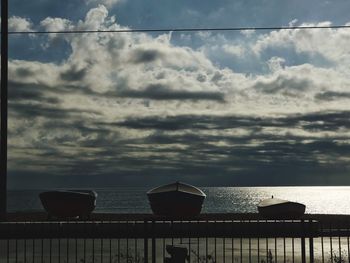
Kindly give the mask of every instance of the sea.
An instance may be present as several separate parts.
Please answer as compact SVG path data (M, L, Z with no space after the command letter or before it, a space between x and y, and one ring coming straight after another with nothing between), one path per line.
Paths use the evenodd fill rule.
M257 212L257 204L262 200L273 196L277 198L300 202L306 205L306 213L339 214L350 214L350 187L299 187L201 187L207 196L204 202L202 212L209 213L252 213ZM117 187L115 188L102 188L94 189L98 195L95 212L112 213L151 213L146 193L150 188L138 187ZM45 189L35 190L8 190L8 212L25 211L39 211L43 209L38 196L40 192L45 191Z

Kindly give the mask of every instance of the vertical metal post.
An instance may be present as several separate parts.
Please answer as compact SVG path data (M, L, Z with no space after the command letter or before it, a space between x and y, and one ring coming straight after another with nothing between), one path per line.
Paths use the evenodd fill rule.
M188 262L191 262L191 227L192 223L193 222L189 221L187 223L188 229L187 227L188 231L189 237L188 243L189 241L188 249L189 253L188 254Z
M208 235L205 236L205 263L208 263ZM208 220L206 220L206 229L208 230ZM208 231L206 231L206 235L208 233Z
M349 239L349 235L348 233L347 236L347 250L348 258L348 262L350 262L350 246ZM347 225L347 232L349 233L349 222Z
M224 236L223 238L223 263L225 263L226 257L225 250L226 252L226 241ZM225 225L226 221L223 221L223 224L225 231L226 229ZM191 250L190 253L191 255Z
M323 224L321 221L321 227L320 225L321 229L321 247L322 259L322 263L323 263L325 262L324 257L324 245L323 234L324 236L323 228Z
M214 261L217 262L217 240L215 235L214 238ZM215 219L214 221L214 227L216 231L217 228L217 223Z
M292 237L292 263L295 263L295 248L294 245L295 247L294 241L294 237Z
M197 263L199 263L200 259L200 239L198 234L197 241ZM199 225L199 223L201 222L197 221L198 225ZM349 245L349 242L348 243Z
M147 263L148 263L148 231L147 220L144 220L144 262Z
M244 262L243 261L243 241L242 232L240 235L240 263ZM242 225L242 220L239 221L240 225Z
M306 263L306 252L305 235L305 221L303 220L301 220L302 228L302 234L303 232L301 239L301 257L302 263Z
M156 246L155 231L155 222L156 221L152 220L152 263L155 263L156 261Z
M257 237L258 235L257 242L257 262L260 262L260 227L259 218L257 221Z
M313 232L312 224L313 220L309 220L310 230L309 228L310 233L309 238L309 246L310 260L309 258L310 263L314 263L314 249Z
M306 256L305 241L305 237L302 237L301 240L301 255L302 263L306 263Z
M233 236L234 230L234 222L232 219L231 224L231 236L232 234L231 241L231 247L232 253L231 258L231 262L234 263L234 234Z
M334 257L333 250L333 244L332 237L333 231L332 224L331 221L329 225L330 235L330 246L331 262L333 262L333 255Z
M249 257L249 261L247 262L251 263L252 261L251 246L251 238L249 235L248 243L248 247ZM250 220L248 220L248 223L250 223Z
M283 240L283 263L286 263L286 238L284 235ZM285 231L287 227L286 226L286 222L287 221L283 220L283 225L284 231ZM276 260L277 262L277 259Z
M41 263L44 263L44 238L42 238L41 241ZM44 231L45 225L43 224L41 224L41 228L43 232ZM17 263L17 260L16 261Z
M138 242L137 238L135 238L134 243L134 247L135 251L134 249L135 253L134 251L135 255L135 261L138 262L138 260L142 260L139 258L138 251ZM137 221L134 221L134 225L136 226L137 225Z
M339 262L344 262L344 260L342 258L341 242L341 236L340 231L341 231L339 227L338 230L339 234L338 239L339 255Z
M8 0L1 0L1 93L0 97L1 111L1 121L0 128L1 132L0 139L0 220L6 220L7 206L7 119L8 111L7 113L8 101L8 40Z

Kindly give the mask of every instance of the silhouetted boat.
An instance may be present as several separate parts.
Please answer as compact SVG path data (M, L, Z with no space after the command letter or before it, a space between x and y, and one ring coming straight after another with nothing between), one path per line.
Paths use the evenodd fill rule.
M96 206L96 202L97 194L95 191L87 190L67 190L63 191L51 191L43 192L39 194L40 199L44 208L47 212L50 218L54 217L55 218L88 218Z
M266 199L262 201L258 204L258 208L259 214L263 217L267 219L296 219L300 218L304 215L306 206L303 204L297 202L293 202L286 200L284 200L280 199L271 197L273 198Z
M194 216L200 214L202 207L203 202L206 196L203 191L191 185L186 184L179 182L166 185L155 188L147 192L147 194L151 208L154 214L158 215L173 216Z

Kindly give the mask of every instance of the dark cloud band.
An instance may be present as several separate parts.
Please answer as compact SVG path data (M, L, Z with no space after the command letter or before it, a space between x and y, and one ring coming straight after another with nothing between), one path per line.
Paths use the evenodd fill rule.
M224 102L224 94L219 92L196 91L178 90L170 89L168 86L160 84L152 84L141 90L126 90L118 93L118 97L129 98L143 99L162 100L209 100L213 101Z

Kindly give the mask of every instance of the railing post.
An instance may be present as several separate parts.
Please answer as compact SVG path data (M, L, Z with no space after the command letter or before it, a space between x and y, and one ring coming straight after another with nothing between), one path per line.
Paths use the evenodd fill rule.
M301 222L302 226L301 225L302 229L301 246L301 257L302 263L306 263L306 252L305 235L305 222L302 218Z
M314 263L314 250L313 233L313 227L312 225L313 221L311 218L309 221L309 247L310 259L310 263Z
M151 231L152 231L151 235L152 239L152 263L155 263L156 261L156 246L155 231L155 222L156 221L152 220Z
M148 263L148 224L147 220L144 220L144 263Z

